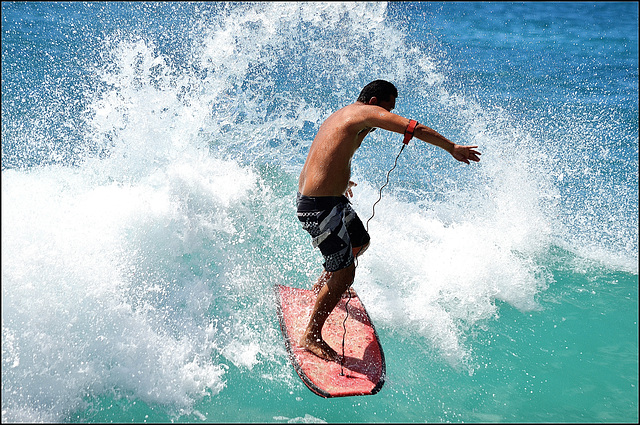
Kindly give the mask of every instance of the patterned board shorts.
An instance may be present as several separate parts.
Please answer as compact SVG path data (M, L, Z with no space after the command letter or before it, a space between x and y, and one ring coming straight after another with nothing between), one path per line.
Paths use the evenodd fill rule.
M325 259L324 267L326 271L331 272L343 269L351 265L354 260L352 248L364 246L370 241L370 237L359 218L351 206L349 201L345 196L337 197L310 197L297 193L297 216L303 227L312 237L313 246L319 248Z

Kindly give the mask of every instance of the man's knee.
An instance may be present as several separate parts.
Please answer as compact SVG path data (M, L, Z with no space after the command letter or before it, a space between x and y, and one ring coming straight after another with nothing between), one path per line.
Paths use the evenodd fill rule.
M355 275L355 264L353 263L346 268L335 271L331 275L331 277L327 283L328 286L331 291L336 290L340 293L343 293L346 289L350 287L353 282Z
M352 262L350 265L344 268L337 271L333 272L333 276L334 275L338 274L341 279L343 278L347 278L355 276L355 263Z

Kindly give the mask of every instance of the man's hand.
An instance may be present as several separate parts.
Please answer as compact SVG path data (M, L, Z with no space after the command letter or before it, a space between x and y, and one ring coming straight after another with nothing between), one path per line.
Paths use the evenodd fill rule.
M348 199L349 198L353 197L353 194L351 188L358 185L355 182L351 181L349 181L347 191L346 189L345 195Z
M469 160L476 162L480 161L479 155L481 155L481 153L475 150L473 150L479 146L462 146L455 144L452 150L451 155L457 160L466 164L470 164Z

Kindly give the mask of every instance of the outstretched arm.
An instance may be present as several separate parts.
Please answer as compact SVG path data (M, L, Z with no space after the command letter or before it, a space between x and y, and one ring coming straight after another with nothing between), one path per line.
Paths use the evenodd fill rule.
M462 146L456 144L429 127L419 123L414 130L414 137L428 143L446 150L457 160L468 164L472 161L476 162L480 161L480 152L476 150L477 146ZM371 106L364 121L368 127L377 127L398 133L403 135L409 124L410 120L401 116L388 111L383 108L376 106Z
M436 131L422 124L418 124L414 132L414 137L436 146L443 148L451 154L458 161L470 164L470 161L479 162L481 153L474 149L479 146L462 146L454 143L443 136Z

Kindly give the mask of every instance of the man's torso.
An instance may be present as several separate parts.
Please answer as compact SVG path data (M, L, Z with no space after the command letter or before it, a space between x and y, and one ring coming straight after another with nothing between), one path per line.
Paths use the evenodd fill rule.
M307 196L342 196L347 189L350 176L350 170L351 160L355 152L368 132L363 123L358 108L367 107L363 104L354 103L335 112L321 126L313 142L302 171L300 175L299 192Z

